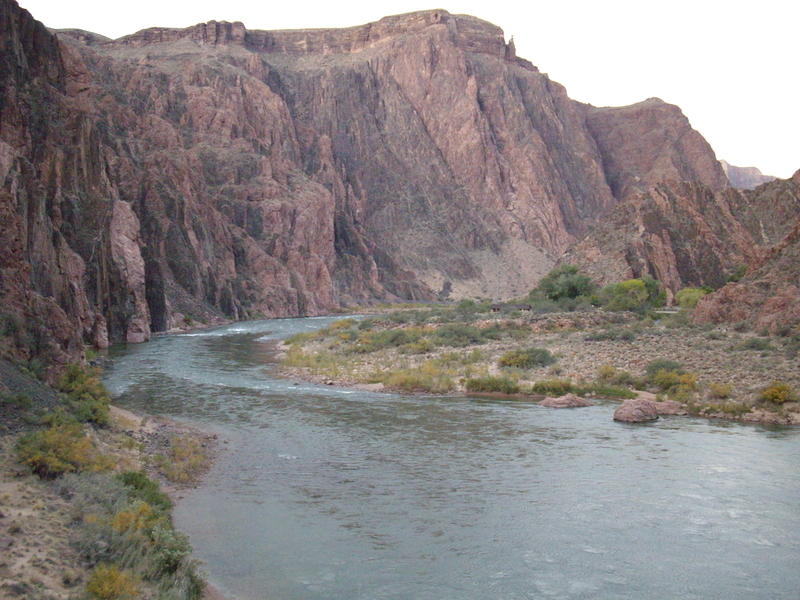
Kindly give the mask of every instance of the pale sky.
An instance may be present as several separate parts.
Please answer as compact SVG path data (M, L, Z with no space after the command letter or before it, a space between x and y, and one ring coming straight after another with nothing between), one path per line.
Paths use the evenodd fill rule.
M570 97L599 106L626 105L654 96L680 106L695 128L707 138L719 158L739 166L758 166L764 173L787 178L800 168L800 79L798 75L800 4L795 0L726 1L710 0L546 0L519 2L460 0L433 0L440 5L401 0L362 2L304 0L273 2L249 0L144 0L113 2L106 0L17 0L39 20L53 28L82 28L114 38L151 26L183 27L210 20L242 21L249 29L280 29L351 26L373 21L387 15L434 8L475 15L503 28L507 38L514 36L517 52L567 88Z

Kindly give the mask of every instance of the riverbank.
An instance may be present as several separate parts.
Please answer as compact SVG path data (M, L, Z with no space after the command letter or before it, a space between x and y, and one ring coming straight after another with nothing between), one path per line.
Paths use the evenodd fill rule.
M129 534L123 570L111 571L117 583L135 587L142 598L155 598L158 589L175 584L185 598L199 597L190 590L202 587L187 541L171 528L170 508L187 487L196 485L220 451L218 436L163 418L143 417L110 405L101 425L87 421L79 426L65 422L65 397L2 360L0 371L1 414L0 419L0 548L4 557L0 562L0 590L2 597L32 600L68 600L86 592L99 575L95 565L114 559L114 545ZM65 475L43 475L41 459L21 454L21 446L42 451L46 443L49 455L60 459ZM207 600L222 600L221 593L207 585L202 597ZM88 507L98 503L117 507L106 515ZM174 553L170 563L154 563L155 557L166 551ZM134 513L136 526L122 525ZM98 553L97 544L112 544ZM51 458L47 468L56 469L56 462ZM130 473L144 473L131 479L126 474Z
M345 319L318 332L295 336L278 345L283 376L327 384L417 394L473 395L477 392L500 392L519 399L538 401L543 397L575 393L588 397L620 399L654 393L659 399L678 401L686 414L754 423L800 425L800 408L796 391L800 389L800 362L795 338L765 337L727 327L700 327L691 325L685 313L643 319L631 313L594 310L539 315L528 313L493 313L472 308L465 310L441 308L408 309L367 316L359 321ZM519 353L536 349L530 361ZM769 391L776 383L778 394Z

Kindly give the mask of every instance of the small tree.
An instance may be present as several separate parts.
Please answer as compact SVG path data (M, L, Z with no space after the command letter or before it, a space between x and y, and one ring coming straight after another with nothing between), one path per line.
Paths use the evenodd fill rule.
M675 299L679 307L687 310L695 308L701 298L709 293L705 289L688 287L682 289L675 294Z
M593 283L589 277L579 272L576 266L567 264L558 266L549 272L539 283L537 287L532 293L538 292L542 295L552 300L557 301L566 298L574 299L580 296L587 296L591 294L595 287Z

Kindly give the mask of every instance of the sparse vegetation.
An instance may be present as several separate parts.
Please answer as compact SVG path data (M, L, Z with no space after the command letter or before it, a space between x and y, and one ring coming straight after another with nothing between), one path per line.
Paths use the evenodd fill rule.
M208 453L199 440L192 436L173 436L170 440L166 455L155 456L155 464L166 479L175 483L188 483L196 480L207 466L209 461Z
M108 425L110 396L101 382L97 371L78 364L72 364L67 367L58 384L59 389L66 394L69 413L80 422L89 422L101 425Z

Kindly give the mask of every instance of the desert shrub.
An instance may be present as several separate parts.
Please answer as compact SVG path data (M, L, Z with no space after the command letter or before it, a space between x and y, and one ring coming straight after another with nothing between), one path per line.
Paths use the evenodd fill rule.
M46 429L34 432L21 437L17 445L17 455L20 462L42 478L51 479L66 473L86 470L91 471L105 470L111 467L110 459L99 454L89 438L84 433L79 425L72 423L52 426Z
M561 396L575 391L575 387L571 381L563 379L549 379L536 382L532 385L531 390L532 393L556 396Z
M797 357L800 353L800 335L793 335L786 341L784 349L784 353L786 357L791 359Z
M434 341L441 345L457 347L461 347L476 344L483 344L486 340L484 336L484 332L474 326L461 324L452 323L443 325L437 328L433 335Z
M329 332L335 332L345 330L357 325L357 320L350 318L335 321L329 325L327 328Z
M499 366L526 369L546 366L556 362L556 358L547 349L539 348L528 348L508 351L501 356L498 362Z
M691 309L695 308L700 299L704 296L708 294L708 290L701 288L687 287L678 291L675 296L675 300L679 307L683 309Z
M697 376L691 373L679 373L675 371L670 371L662 369L658 371L650 377L650 382L661 390L666 391L676 390L679 388L686 391L692 391L696 389Z
M428 338L420 338L419 340L402 345L399 349L402 354L425 354L431 352L435 346Z
M584 338L585 341L632 341L635 339L636 335L631 329L613 328L587 334Z
M289 337L284 342L291 345L301 345L311 341L315 339L320 339L322 330L317 331L309 332L303 332L295 334Z
M160 455L156 457L156 464L165 478L175 483L189 483L196 479L208 464L209 459L207 451L198 439L190 436L173 436L169 441L167 455Z
M351 350L356 353L371 353L385 348L398 347L415 342L421 339L424 333L422 329L415 327L409 327L407 328L402 328L364 332L360 335L356 344Z
M191 547L186 536L169 527L159 524L154 527L150 533L150 538L154 547L152 571L155 575L172 574L178 570L182 562L191 555Z
M22 409L26 409L31 408L33 401L29 395L22 393L0 393L0 406L7 406Z
M620 386L640 387L644 383L626 371L614 367L610 365L603 365L598 368L597 375L599 381L605 384L610 384Z
M172 503L168 496L160 490L158 483L149 478L143 471L128 471L115 475L115 479L121 482L126 488L130 500L140 500L145 502L159 510L165 513L172 509Z
M70 412L81 422L91 422L101 425L107 425L109 420L109 410L110 396L100 380L98 372L93 369L89 369L77 364L71 364L66 369L58 383L58 388L67 395Z
M510 394L514 394L519 392L519 386L516 381L508 377L504 377L486 376L487 377L470 378L466 380L465 385L467 391L474 392L496 392Z
M775 404L782 404L786 402L797 401L797 396L793 389L787 383L780 381L775 381L760 392L760 400L771 402Z
M547 298L553 301L557 301L566 298L573 299L582 296L588 296L593 292L595 287L590 278L580 272L576 266L565 264L552 269L539 283L537 287L534 291Z
M751 337L734 346L733 350L749 350L763 352L774 350L774 348L768 339L753 337Z
M708 389L710 398L721 399L726 399L730 397L732 393L733 389L730 384L714 383L710 383Z
M119 569L116 565L100 564L92 572L87 582L86 589L88 596L95 600L130 600L136 598L139 594L139 584L137 578L129 571Z
M375 325L375 320L370 318L360 321L357 328L361 331L367 331L373 329Z
M432 361L428 361L416 369L402 369L393 371L383 376L382 381L386 387L403 391L411 392L444 393L454 390L455 385L448 373L442 370Z
M679 362L668 359L657 359L646 364L645 371L647 376L651 377L660 371L673 371L677 373L683 373L684 371L683 367Z
M136 502L122 509L113 515L110 522L111 528L117 533L136 532L144 530L149 530L160 517L159 513L152 508L148 503L141 501Z
M731 271L726 278L727 282L737 282L741 280L746 274L748 269L746 265L740 264Z

